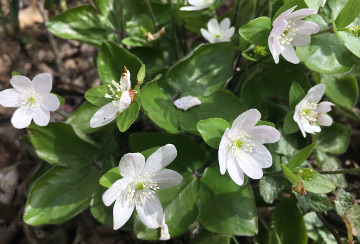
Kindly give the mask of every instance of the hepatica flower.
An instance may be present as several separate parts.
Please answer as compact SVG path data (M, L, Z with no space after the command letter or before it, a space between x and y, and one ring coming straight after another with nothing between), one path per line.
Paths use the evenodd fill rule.
M297 65L300 61L296 54L294 47L295 46L303 47L309 45L311 41L310 35L319 31L319 26L316 24L310 21L301 20L301 19L317 12L316 10L312 9L302 9L292 12L296 7L296 5L290 9L286 11L281 14L274 20L272 29L270 35L268 39L268 43L270 51L274 59L275 63L279 63L279 56L280 54L288 61Z
M114 120L118 114L122 112L129 107L132 102L133 102L136 91L135 90L131 90L130 71L124 66L125 73L122 74L121 78L119 83L112 81L113 88L111 85L108 85L111 94L105 94L105 97L113 100L99 109L93 116L90 121L90 125L93 129L107 124Z
M221 174L225 174L227 169L232 180L238 185L242 185L244 181L244 173L254 179L260 179L263 175L262 168L269 168L272 164L272 157L269 151L263 144L266 143L275 143L280 139L280 135L279 131L272 127L263 125L255 126L262 116L259 111L255 109L250 109L237 117L233 123L231 129L227 128L221 139L218 153L220 169Z
M209 20L208 25L208 31L202 28L200 30L202 35L205 39L211 43L226 42L230 41L230 40L234 33L235 29L234 27L230 27L230 19L228 18L224 18L220 23L219 25L218 21L214 18L213 18Z
M114 230L118 229L124 225L133 213L135 206L140 219L148 228L155 229L163 226L163 208L155 192L159 189L169 188L178 185L182 180L182 176L173 170L165 169L177 156L177 152L175 146L170 143L156 150L153 154L149 156L145 164L145 157L140 153L128 153L121 158L119 165L119 169L122 179L118 180L103 194L102 199L105 205L109 206L115 201L113 210Z
M175 100L173 104L179 109L181 109L185 111L192 107L196 106L201 104L201 102L198 98L191 96L187 96L180 98L176 100Z
M215 0L188 0L188 3L193 6L185 6L180 8L180 10L187 11L193 11L202 10L206 8L207 8L212 5Z
M306 137L306 132L314 134L316 132L320 132L321 130L320 125L326 126L330 126L332 123L332 118L324 113L331 111L331 106L334 106L334 104L330 102L324 102L318 103L324 94L325 90L325 85L320 84L315 86L310 89L305 97L297 104L295 108L295 112L293 118L297 123L304 137Z
M19 107L14 113L11 120L12 125L16 128L21 129L30 125L32 118L36 124L40 126L46 126L50 120L50 111L54 111L58 109L60 105L59 99L55 95L50 93L52 86L52 78L50 74L46 73L41 73L43 74L36 75L32 81L24 76L13 76L10 81L10 84L14 87L0 92L0 105L7 107Z

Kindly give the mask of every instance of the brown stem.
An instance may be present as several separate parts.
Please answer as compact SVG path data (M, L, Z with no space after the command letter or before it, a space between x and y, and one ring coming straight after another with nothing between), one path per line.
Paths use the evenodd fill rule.
M341 238L340 237L336 231L330 223L328 223L324 216L320 213L316 213L319 218L325 226L332 234L336 240L338 244L342 244Z

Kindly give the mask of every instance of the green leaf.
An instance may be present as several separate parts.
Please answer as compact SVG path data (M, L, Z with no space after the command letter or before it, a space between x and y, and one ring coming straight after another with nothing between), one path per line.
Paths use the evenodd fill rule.
M102 196L106 190L106 188L105 188L98 186L94 194L90 204L90 210L95 219L99 222L106 226L112 227L113 225L113 206L109 207L105 206L102 200Z
M259 181L260 191L260 193L266 203L271 204L274 202L274 201L280 194L285 188L288 184L286 180L282 177L277 176L273 177L269 176L265 176Z
M110 93L111 95L111 93L108 86L106 85L101 85L92 88L85 92L85 95L84 95L87 101L88 101L96 106L101 107L111 102L113 100L108 98L107 97L106 99L105 94Z
M86 134L94 132L100 129L100 127L98 128L91 128L90 125L90 120L99 108L95 106L88 102L83 103L78 109L75 110L67 120L66 123L71 124L76 131L80 131L81 133Z
M120 81L121 76L124 71L124 65L130 72L130 74L134 74L141 68L142 64L140 60L137 57L130 53L125 49L113 42L107 41L102 43L99 54L98 59L98 68L102 82L106 85L111 84L112 80L116 81L116 82ZM134 87L136 83L136 75L132 75L131 78L132 87Z
M337 17L335 21L336 26L339 28L348 26L348 25L354 21L356 17L360 14L360 1L358 0L348 0L343 8Z
M296 174L297 173L302 179L302 181L306 190L310 192L317 193L326 193L330 192L336 188L336 187L332 182L322 175L318 173L312 169L304 168L297 168Z
M348 211L345 215L344 217L348 220L351 226L352 234L355 236L359 236L360 234L360 205L358 204L354 204Z
M221 89L232 76L233 70L234 49L231 43L227 43L223 42L223 43L208 44L200 46L187 56L170 68L167 74L167 80L170 86L174 88L184 96L188 95L195 96L208 96Z
M303 217L299 210L296 206L295 203L288 200L284 200L276 206L273 215L273 220L276 232L279 238L281 243L303 244L307 244L307 232L304 221Z
M304 0L294 0L292 1L288 1L275 13L273 17L273 21L282 13L291 8L295 6L297 6L294 10L293 12L300 9L307 8L307 6Z
M117 167L111 169L102 176L99 181L99 184L107 188L110 188L112 184L113 184L118 180L122 178L122 176L120 174L119 168Z
M353 66L353 62L349 53L346 49L340 42L334 34L330 33L323 33L323 34L312 37L311 44L305 47L297 47L296 50L297 55L301 61L305 63L306 66L312 70L322 73L333 74L344 73L350 70Z
M59 94L52 93L50 93L54 95L59 99L60 105L61 106L65 103L65 99L58 95Z
M340 160L336 157L327 155L327 154L320 150L316 150L316 159L322 171L332 171L336 170L341 169L341 164ZM328 175L323 175L332 182L338 187L343 187L343 188L347 187L347 182L345 178L344 174L326 174Z
M329 127L323 127L321 132L317 134L317 148L325 152L328 152L334 154L341 154L345 152L349 144L350 138L350 128L337 123L332 123L334 124Z
M283 130L285 134L291 134L296 132L300 129L299 128L298 124L294 121L293 117L294 115L294 111L289 111L286 115L284 119Z
M348 31L338 31L336 32L335 32L338 37L340 41L347 49L358 57L360 58L360 39L358 36L350 34Z
M305 93L303 89L299 84L298 82L294 81L291 86L290 88L289 95L289 102L291 109L294 109L297 104L305 97Z
M191 132L197 133L196 125L198 121L213 118L221 118L231 123L240 114L245 111L245 109L240 100L227 90L221 90L207 97L197 97L201 102L202 104L189 109L186 112L176 108L173 104L174 100L170 97L169 92L167 92L160 86L160 82L164 80L164 76L160 80L149 83L142 89L141 96L142 105L149 118L162 128L171 133L179 133L182 129Z
M139 70L137 76L138 85L141 86L142 82L143 83L145 76L145 64L143 64Z
M216 149L218 149L220 142L221 139L226 129L226 128L230 128L230 126L228 122L222 119L216 118L212 118L207 120L202 120L197 123L197 129L200 133L206 143L212 147Z
M264 125L265 126L269 126L275 128L275 124L271 122L259 120L256 124L256 126Z
M339 78L334 76L326 75L322 75L321 79L321 83L325 85L326 89L325 90L325 95L333 101L337 105L343 106L348 109L352 109L357 102L358 94L358 85L356 79L352 76L347 76Z
M296 183L300 183L300 181L297 175L296 175L288 168L283 164L280 164L282 169L283 169L283 172L285 176L292 184Z
M305 192L307 193L303 196L301 195L296 193L294 194L297 199L298 200L297 205L302 213L304 214L313 211L318 212L322 212L326 213L331 207L331 205L326 195L324 194L317 194L310 192Z
M76 133L71 125L59 122L54 123L50 123L45 127L41 127L33 124L28 127L30 134L30 138L33 145L38 156L51 164L65 166L76 164L82 164L90 162L97 156L99 152L98 148L80 138Z
M320 6L320 2L322 1L319 0L304 0L304 1L308 7L314 9L318 10Z
M210 232L203 228L203 229L200 230L200 233L195 236L190 242L190 244L206 244L213 243L230 244L231 242L231 236L228 235L218 234L211 232Z
M355 199L354 196L347 192L343 189L341 189L337 192L336 197L336 198L334 202L335 204L335 208L337 212L340 216L344 216L348 210L352 207L353 204Z
M288 169L289 168L291 170L301 165L310 155L316 144L314 143L299 151L286 165Z
M114 30L105 25L105 18L98 13L92 6L88 5L83 5L68 10L56 16L48 21L46 25L49 31L55 35L62 38L67 39L71 39L86 43L95 46L100 47L103 42L109 40L117 41L117 39Z
M252 44L263 46L266 46L268 43L268 37L269 37L272 26L271 25L271 19L267 17L260 17L251 21L247 24L239 28L239 33L244 39Z
M12 77L15 76L21 76L21 74L16 71L12 71L11 75Z
M125 132L132 124L136 119L138 115L140 107L140 103L138 101L134 101L127 109L120 113L117 117L117 125L119 129L121 132Z
M218 233L234 235L255 235L258 230L256 208L254 199L249 184L240 187L233 182L229 176L220 175L218 165L207 168L202 178L201 177L202 186L200 189L200 214L199 219L201 223L207 230Z
M42 176L32 187L24 212L24 221L28 224L32 225L49 224L59 224L64 222L77 214L89 205L93 194L98 187L97 180L101 177L101 172L89 161L69 161L70 167L67 168L56 166ZM86 151L84 152L91 153L91 151Z

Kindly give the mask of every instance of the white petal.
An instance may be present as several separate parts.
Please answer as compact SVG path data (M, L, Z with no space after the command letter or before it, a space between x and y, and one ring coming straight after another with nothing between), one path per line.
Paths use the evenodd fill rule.
M160 227L161 229L160 238L158 239L163 240L168 240L170 239L170 235L169 232L168 227L165 221L165 213L164 213L162 222Z
M44 126L48 125L48 124L50 120L50 114L49 110L42 108L44 107L39 106L35 111L33 115L33 117L34 123L40 126Z
M251 178L255 179L259 179L264 175L260 166L260 165L250 156L238 158L236 160L243 171L243 172Z
M50 92L52 88L52 78L50 74L46 73L41 73L43 74L39 74L34 77L32 83L33 81L34 88L37 93L42 94L50 93Z
M318 119L318 122L322 123L320 124L324 126L329 126L331 125L333 121L331 117L325 114L321 114Z
M0 92L0 105L4 106L5 107L17 107L21 106L21 102L20 101L22 94L15 89L14 88L10 88Z
M275 23L277 24L273 24L273 27L270 34L270 37L276 37L280 35L285 31L288 24L288 22L284 19L280 19Z
M304 131L306 131L308 133L314 134L313 128L312 127L309 122L310 121L308 121L305 119L301 119Z
M120 113L122 112L130 106L131 102L131 98L128 91L125 91L124 93L123 91L120 99L120 107L119 111Z
M301 117L300 119L298 108L299 105L296 105L295 110L295 112L293 118L294 120L298 125L304 138L306 137L306 133L303 127Z
M41 106L50 111L56 111L60 106L60 102L56 95L48 93L49 94L46 94L42 95L42 101Z
M119 170L121 175L125 178L135 179L139 177L141 173L144 168L145 162L145 157L140 153L126 153L121 159L119 163Z
M105 125L109 123L115 119L119 112L119 108L118 106L114 106L112 102L110 102L99 109L93 116L90 121L90 127L95 128Z
M120 198L121 194L125 194L126 196L128 186L131 182L131 180L127 178L123 178L114 182L109 189L106 190L102 196L102 199L105 205L105 206L109 206L115 201Z
M228 160L227 166L228 172L231 178L236 184L240 186L243 185L244 181L244 174L238 163L235 161L232 155L229 155Z
M214 43L215 41L212 35L206 30L202 28L200 30L202 35L205 39L211 43Z
M30 79L24 76L13 76L10 81L11 84L18 92L23 93L27 91L32 90L34 89L33 84L30 80Z
M230 27L230 20L229 18L225 18L220 22L219 29L220 27L220 32L225 33Z
M224 31L224 35L222 39L223 42L227 42L230 41L230 40L233 35L235 31L235 29L236 28L233 27L229 28L225 33Z
M281 50L280 43L278 39L274 37L270 37L269 35L268 42L269 49L273 57L274 61L276 64L279 63L279 56L281 52Z
M151 195L155 198L150 197L145 200L143 204L141 202L136 205L136 207L139 217L141 220L148 228L153 229L159 228L161 225L163 217L163 209L161 203L156 194Z
M260 112L256 109L249 109L238 116L234 121L230 130L229 135L229 136L236 135L241 131L246 131L250 128L254 126L260 120L261 116Z
M252 142L253 140L257 142L255 143L262 143L260 144L269 143L273 143L277 142L280 138L280 132L276 129L270 126L260 125L262 126L256 126L249 130L248 133L252 136L251 138Z
M272 156L268 149L263 145L260 144L253 147L253 152L250 157L254 157L253 158L258 164L261 168L269 168L272 164Z
M313 132L316 132L317 133L321 131L321 130L320 126L316 125L311 125Z
M228 153L227 146L229 142L228 139L229 128L227 128L223 135L219 145L218 156L220 171L221 174L225 174L227 167L227 155Z
M126 198L126 194L125 197L121 199L116 200L113 210L113 218L114 224L113 229L116 230L120 228L128 221L132 214L134 210L134 203L128 199Z
M180 8L180 10L185 11L193 11L202 10L206 8L211 5L211 4L209 5L193 6L185 6Z
M302 47L309 45L311 43L311 39L310 35L305 35L297 34L291 42L291 43L293 46Z
M294 64L296 64L300 63L300 61L298 57L296 56L296 52L293 46L291 45L283 45L284 49L281 53L282 56L288 61Z
M326 102L323 102L319 103L317 108L316 109L317 112L326 113L330 111L331 111L331 106L335 106L336 105L330 102L324 101Z
M297 36L298 34L305 35L310 35L316 33L320 30L319 26L315 23L310 21L300 20L296 22L296 27L298 31L297 32Z
M201 102L198 98L191 96L186 96L179 99L175 100L173 104L179 109L181 109L185 111L192 107L196 106L201 104Z
M282 13L274 20L273 25L273 26L278 24L279 21L283 19L287 19L287 18L290 14L297 6L293 6L293 7L287 10Z
M321 84L319 84L311 88L308 92L309 98L316 103L319 102L324 94L325 90L325 85Z
M326 0L321 0L321 7L325 7L324 6L326 2Z
M318 13L317 12L317 10L313 9L309 9L305 8L296 11L290 14L289 15L286 19L292 21L296 21L306 17L310 15Z
M168 169L163 169L154 176L152 177L151 178L152 181L157 183L157 186L161 189L169 188L180 184L183 178L180 174L175 171Z
M144 166L143 174L145 173L149 173L150 175L158 172L168 165L175 159L177 155L177 151L174 145L170 144L161 147L157 149L154 153L150 155L146 161L145 168Z
M218 21L214 18L210 19L207 25L208 25L208 29L209 33L218 33L220 31L219 26L219 25Z
M12 125L16 128L19 129L25 128L29 126L33 117L33 113L35 113L31 110L25 109L21 107L19 107L14 113L11 120Z
M131 71L127 70L126 73L123 73L120 80L120 88L122 92L127 91L129 91L131 89L130 72Z

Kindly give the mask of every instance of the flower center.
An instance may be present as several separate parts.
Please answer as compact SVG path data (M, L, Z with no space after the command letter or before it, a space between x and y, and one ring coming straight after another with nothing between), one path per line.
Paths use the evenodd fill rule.
M134 201L136 205L137 204L139 203L143 204L147 202L149 197L155 198L154 195L156 190L161 189L157 186L156 182L151 180L151 177L155 176L155 174L151 175L150 176L147 172L143 175L139 176L139 178L134 181L133 184L129 184L128 187L128 192L127 197L130 201Z
M34 91L26 91L28 92L24 92L21 97L20 100L21 103L23 108L31 110L35 110L41 103L42 99L42 96L38 93Z
M279 40L282 45L286 44L290 44L290 43L294 38L298 29L297 27L296 29L296 23L292 22L293 21L288 21L288 24L285 30L280 36Z
M317 109L318 104L310 100L308 100L303 106L300 110L300 116L309 121L310 123L311 124L317 121L318 115L320 113L316 112L316 107Z
M232 139L230 143L230 147L235 155L239 156L244 157L248 156L252 151L252 150L255 145L255 144L251 142L251 135L243 131L241 131L238 135L233 138Z

